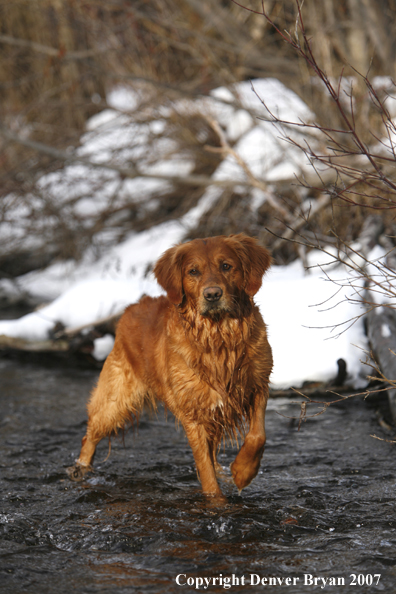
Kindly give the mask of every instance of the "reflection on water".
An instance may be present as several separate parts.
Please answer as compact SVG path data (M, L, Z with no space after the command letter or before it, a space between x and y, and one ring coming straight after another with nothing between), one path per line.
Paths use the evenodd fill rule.
M345 578L345 585L339 590L328 585L325 589L344 593L360 591L391 591L396 579L395 457L392 444L370 438L370 434L382 435L376 416L376 405L353 399L304 424L300 432L275 411L291 416L297 413L287 400L271 402L267 418L267 444L260 475L240 496L229 480L222 483L229 504L221 506L201 495L190 451L183 432L163 416L141 419L138 430L113 441L111 455L107 461L108 444L104 442L97 449L94 474L81 485L69 482L64 469L73 463L85 431L85 401L97 374L90 371L33 366L4 359L0 361L1 393L1 426L0 592L68 593L72 591L93 593L226 591L262 592L267 583L249 586L250 575L254 580L279 579L270 591L308 592L321 591L321 582L316 586L303 583L304 573L329 579ZM235 451L226 448L219 457L226 476ZM363 576L364 586L349 586L352 573ZM373 574L382 574L378 585L366 585ZM293 587L286 586L286 578L299 578ZM212 580L206 589L204 579Z

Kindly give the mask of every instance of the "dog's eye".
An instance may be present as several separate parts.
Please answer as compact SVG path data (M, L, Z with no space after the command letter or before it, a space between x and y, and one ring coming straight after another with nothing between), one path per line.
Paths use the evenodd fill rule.
M223 271L224 270L226 271L231 269L231 265L227 263L223 263L221 267Z
M189 273L190 275L195 276L199 274L199 271L196 269L194 268L190 270Z

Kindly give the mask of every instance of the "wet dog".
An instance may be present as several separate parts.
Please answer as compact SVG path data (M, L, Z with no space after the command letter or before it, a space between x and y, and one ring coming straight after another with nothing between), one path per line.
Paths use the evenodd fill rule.
M118 431L130 420L138 416L147 404L154 406L157 400L162 401L183 426L193 453L203 493L222 496L216 476L217 465L216 454L224 436L234 438L240 433L245 436L243 445L231 466L232 477L239 490L247 486L257 474L265 444L265 413L268 396L268 386L272 365L272 355L264 322L253 297L261 286L263 276L271 262L270 253L253 239L243 234L194 240L167 250L155 265L154 274L168 295L155 298L145 296L136 304L129 306L119 321L114 347L107 359L88 404L88 427L76 465L68 471L72 479L80 481L90 469L97 444L102 438Z

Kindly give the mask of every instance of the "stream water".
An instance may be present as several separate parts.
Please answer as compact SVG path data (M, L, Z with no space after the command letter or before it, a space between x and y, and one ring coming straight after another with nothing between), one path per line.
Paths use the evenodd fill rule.
M260 592L393 592L396 588L396 541L395 492L396 464L394 444L371 438L370 434L393 439L378 423L378 415L387 415L384 397L365 401L358 397L329 407L326 413L303 423L301 430L285 416L298 415L298 408L285 399L270 401L267 416L267 445L259 477L240 495L229 481L228 467L236 453L231 447L221 452L219 460L226 470L223 488L229 503L221 507L202 496L194 468L192 455L182 430L160 410L156 417L142 417L138 429L112 441L111 456L106 460L109 443L101 442L95 458L95 472L82 484L71 483L64 472L77 456L86 421L85 402L98 372L53 364L37 365L5 358L0 359L0 492L0 592L9 594L130 593L221 591Z

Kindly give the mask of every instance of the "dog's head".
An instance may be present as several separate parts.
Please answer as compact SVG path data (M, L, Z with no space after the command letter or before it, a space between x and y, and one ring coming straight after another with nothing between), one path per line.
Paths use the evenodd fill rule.
M256 240L243 234L223 236L195 240L174 247L166 251L158 261L153 271L159 284L166 290L169 300L178 306L185 300L193 302L198 313L207 317L217 317L227 314L237 316L240 310L241 298L255 295L261 286L263 276L271 263L271 257L268 251L258 244Z

